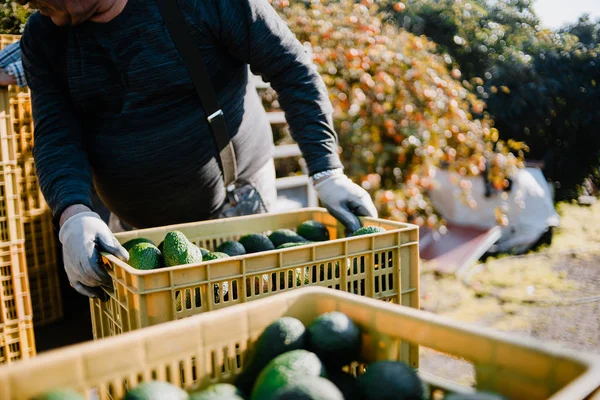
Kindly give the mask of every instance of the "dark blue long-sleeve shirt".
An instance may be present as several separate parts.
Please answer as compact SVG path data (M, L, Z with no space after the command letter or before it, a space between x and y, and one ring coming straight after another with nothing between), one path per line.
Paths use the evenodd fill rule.
M225 195L216 146L205 114L184 64L171 39L154 0L129 0L123 12L109 23L86 22L76 27L58 28L48 18L36 13L29 20L22 39L23 60L32 95L35 128L34 157L41 188L57 219L68 205L83 204L91 207L90 194L93 183L103 202L122 220L139 228L206 219L224 202ZM336 136L331 123L332 108L323 83L302 46L266 0L180 0L179 4L198 42L225 115L236 153L240 177L249 177L272 157L272 140L270 127L258 95L248 80L248 66L272 85L278 93L294 138L299 144L311 173L341 166L337 152Z

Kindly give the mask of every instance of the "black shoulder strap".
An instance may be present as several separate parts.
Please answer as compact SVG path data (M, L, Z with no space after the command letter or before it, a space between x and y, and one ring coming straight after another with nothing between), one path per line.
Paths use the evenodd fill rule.
M211 126L220 156L220 161L226 186L234 183L237 178L237 167L234 148L229 135L222 110L218 103L210 78L200 52L189 31L189 27L178 5L176 0L157 0L159 8L173 41L187 68Z

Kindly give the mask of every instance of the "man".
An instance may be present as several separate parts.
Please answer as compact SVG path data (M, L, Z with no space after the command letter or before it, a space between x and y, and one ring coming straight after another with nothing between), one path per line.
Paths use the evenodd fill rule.
M29 4L39 10L28 22L21 43L26 74L32 92L33 114L36 130L34 155L41 188L52 210L63 248L65 268L72 286L81 294L93 297L98 294L98 286L111 283L109 278L98 262L100 249L126 260L128 256L105 223L92 210L90 195L93 185L104 204L122 221L137 228L141 228L221 217L228 202L216 145L205 113L189 74L166 28L155 0L32 0ZM225 117L235 152L240 181L250 183L260 195L260 203L252 212L267 212L275 199L272 135L260 98L248 80L248 65L268 81L278 93L294 138L299 144L321 201L351 232L361 226L355 215L376 216L376 210L367 193L344 176L337 152L337 138L332 126L332 108L324 86L303 48L266 0L179 0L179 6L200 49Z
M27 84L22 64L21 55L20 44L16 42L5 47L0 53L0 86L17 85L24 88Z

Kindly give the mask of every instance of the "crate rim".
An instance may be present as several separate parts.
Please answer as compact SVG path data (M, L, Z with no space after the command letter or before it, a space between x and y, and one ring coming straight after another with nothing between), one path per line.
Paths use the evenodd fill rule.
M387 223L398 226L398 228L389 230L385 232L376 233L354 237L350 237L342 238L320 242L315 242L300 246L301 248L292 248L276 249L257 253L253 253L221 259L212 260L195 263L160 268L152 270L139 270L134 268L114 255L102 251L102 256L123 268L132 275L137 276L149 276L170 271L174 271L203 266L210 266L233 261L263 257L263 256L287 252L300 251L309 248L314 248L327 245L364 239L365 238L381 236L392 233L396 234L420 229L418 225L388 220L384 220ZM149 232L168 229L176 230L176 228L196 227L214 224L217 220L203 221L169 225L126 232L121 232L114 235L118 239L125 235L129 235L133 233L139 238L145 232ZM266 216L287 215L295 213L318 212L329 212L324 208L313 207L309 208L303 208L298 210L238 217L227 218L228 221L255 219L259 219ZM379 218L365 217L358 218L365 221L380 221L384 219ZM418 240L415 242L410 242L406 244L418 244Z
M426 311L400 305L390 304L373 299L322 287L306 287L287 292L279 293L277 299L289 303L300 300L304 297L319 295L341 299L349 302L360 303L371 306L418 321L426 320L437 327L453 329L465 334L474 334L494 341L544 353L557 358L563 358L577 362L587 367L586 371L576 378L571 383L554 394L550 399L567 399L566 395L574 391L579 395L588 396L598 389L598 378L600 374L600 355L569 349L554 341L537 339L516 334L498 331L471 323L464 323ZM153 336L159 332L163 334L193 328L201 324L208 326L212 320L231 314L235 314L244 309L258 308L274 299L271 297L229 307L208 313L203 313L179 320L172 321L138 330L131 331L118 335L56 349L45 352L32 359L19 360L9 365L0 365L0 379L20 370L25 370L34 363L51 365L58 360L65 360L75 357L83 363L83 356L97 354L103 350L144 340Z

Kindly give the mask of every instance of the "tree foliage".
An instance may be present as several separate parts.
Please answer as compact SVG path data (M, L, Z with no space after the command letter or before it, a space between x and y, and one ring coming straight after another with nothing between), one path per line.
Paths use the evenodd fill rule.
M433 226L438 225L438 218L427 200L426 192L431 186L435 166L451 168L463 176L479 175L485 170L496 189L503 190L508 184L508 174L519 164L519 160L499 138L488 117L477 119L468 111L472 109L482 112L484 104L459 81L457 73L447 67L453 61L437 53L436 45L422 37L418 37L388 22L388 16L372 1L357 3L353 1L297 3L289 6L286 0L274 3L300 41L311 43L314 62L328 89L334 108L335 127L339 134L343 160L348 174L369 190L373 190L381 215ZM467 193L465 198L472 207L477 206Z
M490 0L406 0L402 3L391 1L385 3L387 8L394 11L393 18L396 24L417 34L423 34L440 45L438 49L452 58L462 73L465 85L487 103L486 113L494 120L502 138L526 142L531 150L529 157L545 161L545 174L556 182L558 200L576 197L579 186L589 174L596 174L600 166L600 142L597 138L596 128L600 123L597 83L600 79L599 72L600 61L598 48L600 25L584 15L577 23L555 32L542 29L529 0L494 1Z
M2 0L0 3L0 34L21 34L25 26L26 21L31 14L31 10L27 7L20 6L15 1L9 0Z

